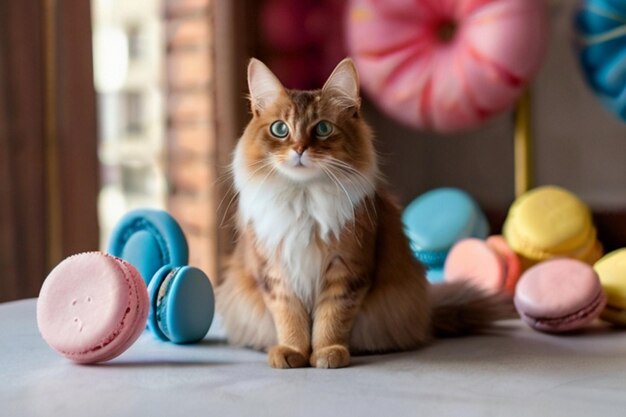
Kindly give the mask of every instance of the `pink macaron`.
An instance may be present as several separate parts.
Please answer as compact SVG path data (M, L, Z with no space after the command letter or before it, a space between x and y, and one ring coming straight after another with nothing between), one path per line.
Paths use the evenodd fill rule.
M113 359L129 348L145 329L149 308L149 300L146 286L139 272L130 264L118 258L99 252L89 252L68 257L54 268L43 283L37 303L37 321L40 333L46 342L55 350L73 361L80 363L95 363Z
M548 332L564 332L578 329L588 324L599 316L605 306L607 299L603 291L597 274L592 267L582 261L566 258L557 258L540 263L527 270L521 277L517 287L514 299L514 303L521 317L528 325L537 330Z
M445 261L444 274L446 281L468 280L489 292L501 292L513 297L518 278L521 272L521 267L519 258L506 242L502 236L490 236L486 241L474 238L463 239L455 244L450 251Z

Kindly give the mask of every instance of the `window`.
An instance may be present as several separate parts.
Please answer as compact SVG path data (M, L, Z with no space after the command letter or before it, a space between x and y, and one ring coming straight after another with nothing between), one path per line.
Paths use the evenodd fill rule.
M137 24L133 24L127 28L128 44L128 52L129 58L131 62L140 60L144 54L144 41L142 32L141 27Z
M241 2L147 0L143 1L113 0L92 0L94 44L94 66L100 127L99 145L102 185L99 200L101 247L106 248L110 232L122 215L137 207L153 207L166 209L178 220L186 234L190 251L190 264L202 269L212 278L216 278L221 255L227 248L231 235L224 227L220 228L220 215L215 212L229 183L221 180L237 136L240 131L239 119L247 115L246 108L229 109L235 104L244 106L244 92L234 90L245 83L245 52L238 52L243 57L235 63L235 51L246 51L233 45L237 35L217 36L217 27L234 33L235 8L243 10ZM231 95L219 106L220 118L217 123L218 77L223 96ZM222 48L224 58L218 60L218 43Z
M99 197L99 212L101 235L101 248L106 249L108 238L112 229L123 214L132 209L140 207L166 208L166 183L164 162L164 98L163 71L164 50L161 0L130 1L124 0L92 0L92 18L94 38L94 75L98 98L99 134L99 155L101 166L101 189Z
M136 136L141 136L143 125L143 96L141 92L133 91L124 92L124 114L126 122L125 125L125 130L129 137Z

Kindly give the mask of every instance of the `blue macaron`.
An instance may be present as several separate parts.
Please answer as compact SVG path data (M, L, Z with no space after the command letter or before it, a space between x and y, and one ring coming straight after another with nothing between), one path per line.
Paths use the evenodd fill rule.
M434 281L443 281L443 266L450 248L459 240L470 237L485 238L489 235L489 227L486 217L474 199L467 193L462 190L454 188L438 188L423 194L411 202L403 211L402 219L415 257L426 266L429 280Z
M155 274L148 287L148 291L150 299L150 312L148 318L148 327L159 339L180 344L197 342L204 338L210 328L214 314L215 306L213 289L208 277L200 270L194 267L186 266L175 267L167 265L163 267Z
M188 245L182 230L174 218L164 210L148 209L138 209L127 213L118 223L113 231L109 241L108 253L127 261L137 268L147 285L158 270L167 265L187 265L189 256Z

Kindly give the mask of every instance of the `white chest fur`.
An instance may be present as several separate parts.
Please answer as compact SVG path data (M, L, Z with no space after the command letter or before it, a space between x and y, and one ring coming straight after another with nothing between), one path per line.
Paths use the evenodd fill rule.
M331 181L320 180L303 183L297 183L277 175L270 178L260 178L250 179L235 159L235 184L239 192L239 220L244 224L252 226L258 239L269 256L275 256L274 261L279 262L293 291L311 309L322 284L322 276L331 255L326 249L326 244L334 237L338 237L345 224L354 218L354 209L364 197L366 189L361 183L358 188L350 187L348 183L343 189Z

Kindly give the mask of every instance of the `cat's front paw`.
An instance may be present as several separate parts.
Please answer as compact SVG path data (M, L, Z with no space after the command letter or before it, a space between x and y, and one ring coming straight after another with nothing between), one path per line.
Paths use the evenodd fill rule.
M310 363L313 367L325 369L347 367L350 363L350 354L347 348L341 345L332 345L314 351L310 359Z
M268 363L273 368L285 369L294 368L298 368L308 366L308 356L290 347L281 345L277 345L270 349L268 356Z

